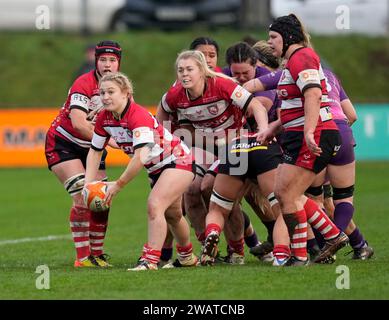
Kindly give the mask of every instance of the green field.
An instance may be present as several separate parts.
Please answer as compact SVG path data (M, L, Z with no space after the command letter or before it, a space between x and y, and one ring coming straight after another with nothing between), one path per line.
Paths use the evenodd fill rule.
M45 31L25 33L5 32L0 33L0 43L8 44L2 48L0 63L0 98L0 108L33 107L50 107L57 108L63 104L75 72L83 61L85 44L96 43L104 39L113 39L120 42L123 48L122 70L133 80L135 87L135 98L138 103L145 105L156 105L164 93L175 80L174 63L178 52L188 48L193 39L199 36L211 36L220 44L219 66L225 66L225 52L227 48L249 34L258 39L267 39L267 34L262 30L232 30L228 29L206 30L194 29L171 32L163 32L155 30L139 31L132 31L128 33L106 34L94 35L87 38L74 34L65 34ZM354 103L385 103L389 101L389 92L386 87L389 79L389 37L371 37L354 35L338 37L313 36L312 40L315 48L320 55L333 69L339 76L346 91Z
M256 260L247 253L245 266L218 265L214 267L200 267L193 269L173 269L133 273L127 272L126 268L135 264L147 235L146 222L146 199L148 192L148 185L145 173L138 177L119 194L112 207L109 228L105 246L106 250L112 257L113 269L75 270L72 266L74 259L73 243L69 238L47 241L35 241L11 243L5 241L11 240L69 234L68 217L70 199L51 173L44 169L1 169L0 174L3 182L0 186L0 197L2 205L0 212L0 299L196 299L385 299L389 299L389 252L387 248L389 193L389 163L359 163L357 167L356 206L355 219L368 240L375 250L375 258L369 261L351 261L351 255L343 256L350 248L342 249L335 265L312 265L306 268L275 268ZM36 290L37 266L45 264L50 268L50 290ZM340 265L346 265L350 271L350 290L340 290L336 288L336 268ZM260 236L264 237L265 229L251 213L252 219ZM110 177L116 178L123 168L113 168L108 171ZM200 246L194 241L197 253Z

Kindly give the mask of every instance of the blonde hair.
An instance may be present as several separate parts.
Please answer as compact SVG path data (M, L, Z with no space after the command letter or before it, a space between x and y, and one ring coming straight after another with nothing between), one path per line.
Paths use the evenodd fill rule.
M115 73L110 73L105 75L100 79L99 84L101 85L102 82L110 81L116 83L123 93L124 92L126 91L132 96L134 92L132 82L125 74L118 72Z
M281 65L281 59L274 56L273 54L273 50L269 44L264 40L260 40L253 45L253 49L256 50L257 54L259 54L267 58L268 62L272 64L272 65L261 62L263 63L269 67L276 69ZM257 58L261 61L261 57Z
M196 50L187 50L180 53L179 54L176 60L175 65L175 69L177 73L178 69L178 65L179 61L183 60L190 59L194 60L196 64L199 68L201 73L203 74L205 78L213 78L220 77L228 79L233 80L232 78L222 73L216 72L209 68L206 61L204 54L200 51Z
M257 50L261 52L266 55L272 55L273 51L268 43L264 40L259 40L261 41L256 42L252 47Z

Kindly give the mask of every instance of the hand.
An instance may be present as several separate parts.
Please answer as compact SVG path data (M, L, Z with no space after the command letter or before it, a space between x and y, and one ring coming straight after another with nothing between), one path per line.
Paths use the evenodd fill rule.
M314 155L318 156L322 153L322 149L318 146L314 138L314 133L313 133L310 132L305 134L305 140L308 148Z
M111 182L106 182L107 186L107 190L106 195L104 200L104 204L106 204L109 206L111 206L112 199L115 195L121 191L122 187L115 181Z
M261 143L263 145L268 145L273 140L274 136L273 132L272 131L270 127L267 128L263 130L259 130L257 134L256 135L256 141Z
M95 125L98 113L101 109L97 109L90 111L88 115L87 116L87 120L88 120L94 125Z

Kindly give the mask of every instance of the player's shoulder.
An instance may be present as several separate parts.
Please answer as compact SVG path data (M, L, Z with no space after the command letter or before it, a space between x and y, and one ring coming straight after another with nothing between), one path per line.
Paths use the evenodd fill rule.
M169 88L165 95L165 100L169 103L173 101L175 101L180 100L181 97L185 95L185 90L182 85L181 83L176 82L173 86Z
M84 74L83 74L77 78L74 82L72 86L72 91L75 89L86 89L95 87L98 83L97 76L96 78L95 70L92 70L88 72Z
M238 85L232 78L228 78L217 76L218 77L210 78L208 79L207 86L210 90L219 91L220 93L220 89L223 93L227 88L227 91L234 90Z
M144 118L146 119L150 117L150 114L148 110L144 107L133 100L132 100L129 105L128 107L129 109L127 113L126 114L129 120L131 121L135 120L139 120L140 118Z
M308 60L319 60L319 56L318 55L312 48L308 47L304 47L297 49L292 55L290 59L291 60L295 61L294 62L298 61L301 63L303 63L307 61Z

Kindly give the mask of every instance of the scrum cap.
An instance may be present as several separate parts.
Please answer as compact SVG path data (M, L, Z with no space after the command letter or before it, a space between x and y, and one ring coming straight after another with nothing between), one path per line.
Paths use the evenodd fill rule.
M106 40L98 43L95 48L95 57L96 65L98 59L100 55L107 54L111 54L116 56L120 64L122 50L119 44L116 42L110 40Z
M295 15L291 14L290 15L278 17L269 27L269 31L274 31L278 33L282 36L283 40L283 45L282 58L285 54L290 45L304 41L304 34L300 22Z

